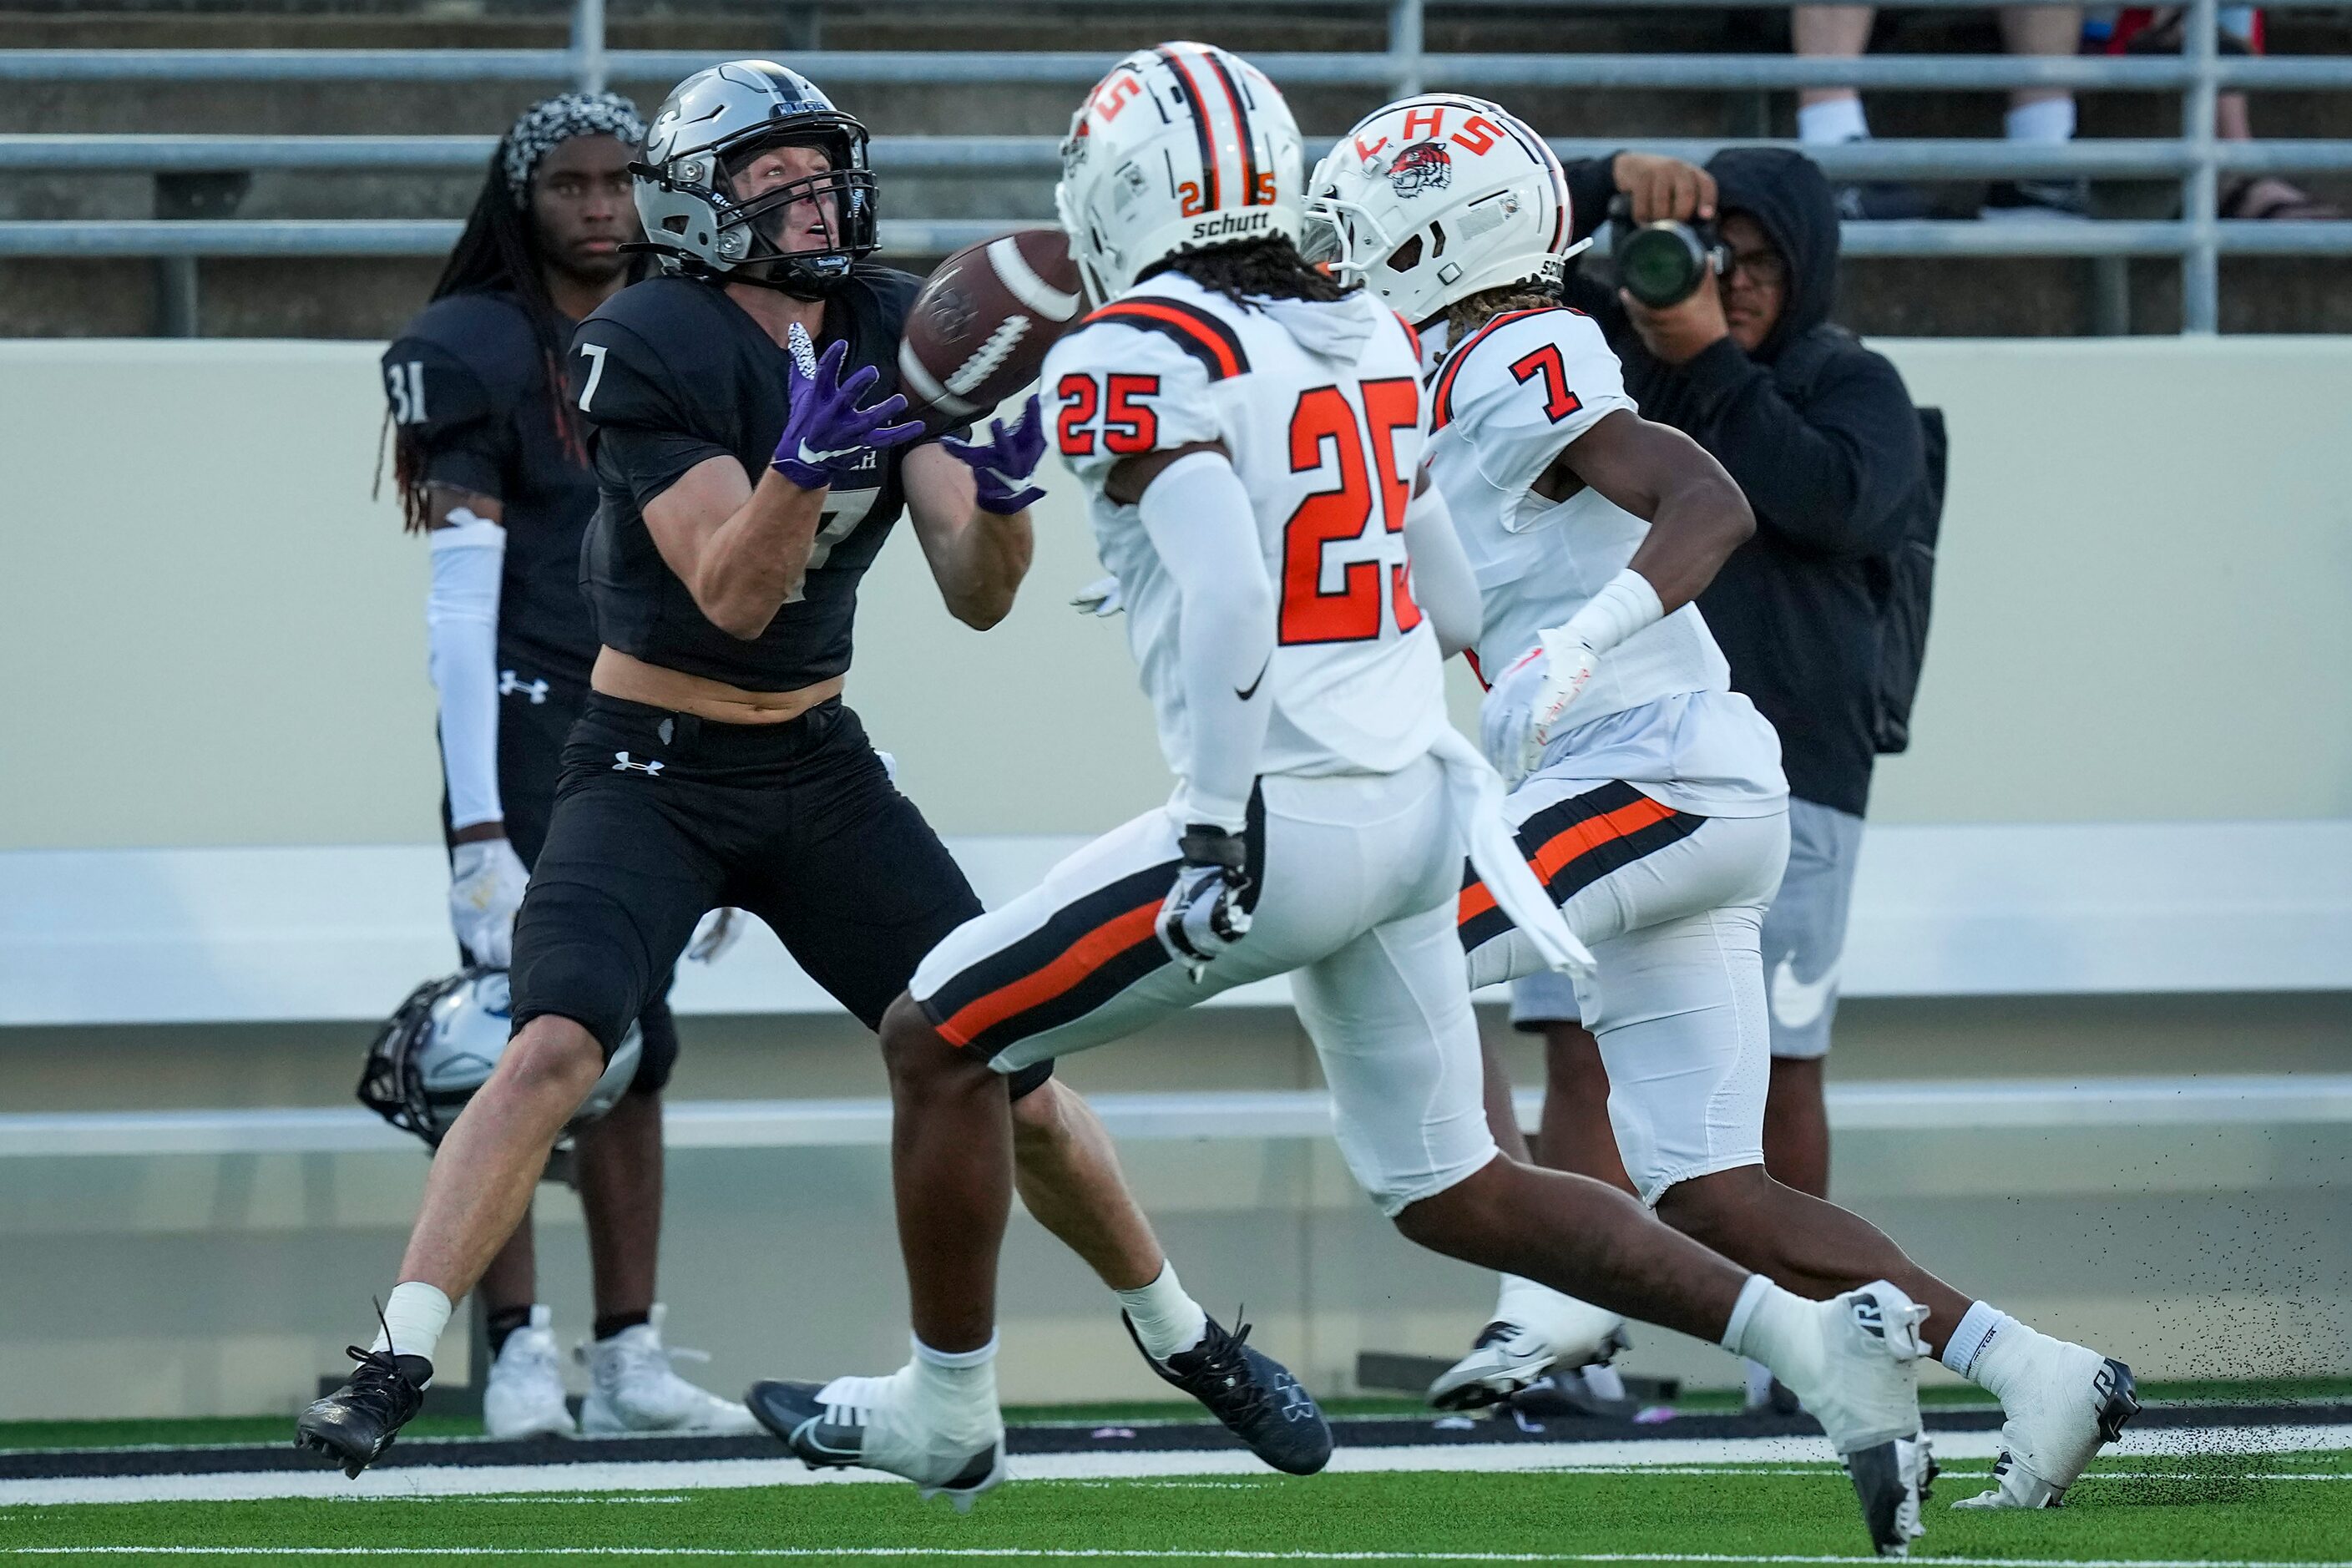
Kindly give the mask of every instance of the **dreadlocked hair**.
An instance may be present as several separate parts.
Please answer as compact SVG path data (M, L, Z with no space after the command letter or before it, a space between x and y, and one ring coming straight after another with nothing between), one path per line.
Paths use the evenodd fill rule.
M1516 310L1559 308L1564 302L1558 290L1528 280L1481 290L1454 302L1446 310L1447 342L1459 345L1494 317Z
M1165 270L1177 270L1203 288L1246 306L1251 297L1328 301L1342 300L1348 291L1330 276L1304 258L1288 237L1279 236L1180 253L1144 270L1136 280L1139 282Z
M554 394L549 398L555 435L567 458L584 466L587 460L584 437L564 395L563 356L568 350L568 332L547 291L536 235L527 206L518 203L504 169L508 142L503 138L489 161L487 177L457 241L428 298L433 302L456 294L509 290L520 301L541 351L544 373ZM430 512L424 473L425 455L421 438L405 427L391 426L394 433L394 475L406 531L424 531L429 525Z

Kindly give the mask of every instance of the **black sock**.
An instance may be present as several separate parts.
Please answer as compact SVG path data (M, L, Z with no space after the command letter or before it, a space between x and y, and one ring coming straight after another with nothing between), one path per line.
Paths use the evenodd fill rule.
M492 1311L487 1317L487 1335L490 1352L493 1358L501 1352L507 1339L515 1331L529 1325L533 1310L532 1305L526 1305Z
M599 1341L608 1340L632 1328L647 1323L650 1320L650 1313L645 1310L597 1317L593 1324L593 1337Z

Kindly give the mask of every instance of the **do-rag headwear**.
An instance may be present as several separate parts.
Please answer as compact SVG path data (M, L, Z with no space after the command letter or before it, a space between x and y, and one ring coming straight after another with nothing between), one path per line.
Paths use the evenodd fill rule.
M633 149L642 146L646 129L634 102L620 95L607 91L566 93L538 101L519 117L501 144L502 170L513 205L520 210L529 206L530 179L543 158L562 142L586 134L610 134Z

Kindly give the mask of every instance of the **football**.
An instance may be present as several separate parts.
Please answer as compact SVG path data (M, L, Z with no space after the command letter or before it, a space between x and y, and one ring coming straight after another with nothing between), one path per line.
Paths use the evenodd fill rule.
M1015 231L952 254L933 272L908 310L898 362L901 387L913 409L934 429L962 422L1024 391L1036 379L1050 346L1084 314L1085 303L1078 273L1060 228L1040 226Z

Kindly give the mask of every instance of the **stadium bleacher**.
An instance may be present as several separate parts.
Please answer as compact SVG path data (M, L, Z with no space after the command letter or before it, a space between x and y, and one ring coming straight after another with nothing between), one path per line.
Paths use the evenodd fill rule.
M1062 100L1131 40L1149 8L1045 1L981 7L963 0L908 0L885 7L807 4L755 23L717 6L677 15L541 3L467 18L439 7L385 5L332 16L209 5L110 20L29 10L0 21L0 79L25 85L0 107L0 272L9 277L0 330L373 336L391 330L453 232L467 181L468 143L451 130L490 131L549 81L607 78L651 103L677 76L730 48L783 51L829 81L878 129L877 165L892 174L887 246L908 259L935 258L1007 219L1044 216ZM1263 55L1292 88L1307 128L1328 133L1402 82L1507 89L1566 153L1639 141L1682 152L1789 132L1790 89L1811 80L1902 89L1876 142L1829 155L1832 175L1917 178L1956 194L2009 174L2091 173L2105 182L2105 222L2022 232L1969 222L1849 225L1848 319L1864 331L2007 334L2172 330L2328 331L2347 305L2326 283L2331 259L2352 253L2352 223L2184 223L2179 212L2210 212L2216 181L2236 173L2314 171L2325 194L2352 171L2347 7L2327 0L2273 16L2267 58L2017 59L1992 53L1981 12L1937 0L1883 54L1844 63L1789 58L1779 11L1759 16L1714 1L1567 8L1531 1L1296 0L1286 5L1203 7L1202 26ZM2083 90L2083 136L2046 153L1985 137L1989 89L2025 81L2074 82ZM2261 89L2266 141L2225 144L2196 132L2219 86ZM2021 287L1955 287L1987 268Z

